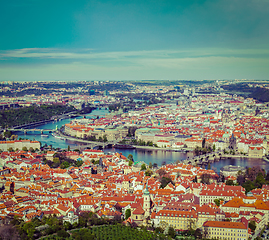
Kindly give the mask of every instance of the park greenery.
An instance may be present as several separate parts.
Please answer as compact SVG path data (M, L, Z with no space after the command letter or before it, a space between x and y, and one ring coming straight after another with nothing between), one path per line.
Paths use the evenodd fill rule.
M210 153L213 151L215 151L210 147L212 146L204 147L200 147L196 146L196 148L194 150L195 155L199 156L200 155ZM214 149L215 144L213 147Z
M262 188L263 185L268 185L269 183L269 170L267 173L263 168L262 170L259 166L255 166L251 168L247 167L245 171L240 171L237 173L237 177L236 181L229 179L225 181L226 185L235 185L239 186L239 185L245 188L245 192L247 193L254 189L258 188ZM205 173L201 175L201 183L208 184L210 184L212 176L207 173ZM223 183L225 179L224 176L220 176L219 181ZM198 181L194 178L194 182Z
M124 139L119 142L120 144L131 145L143 146L158 147L156 143L155 145L152 141L147 141L147 142L140 139L139 140L135 139Z
M161 185L160 184L160 188L164 188L170 183L174 184L172 180L172 178L164 169L160 168L157 172L159 176L159 181Z
M249 192L254 189L258 188L262 188L262 185L269 184L269 170L266 174L266 171L258 166L255 166L251 168L246 168L246 170L245 172L239 171L237 175L237 184L238 184L245 188L246 193Z
M131 224L124 225L120 217L116 215L113 219L103 218L104 217L99 218L94 212L80 212L78 223L72 224L68 222L63 222L63 220L55 216L45 216L41 219L34 217L31 221L25 222L18 216L14 216L14 219L7 225L0 226L0 235L1 239L19 239L26 240L39 239L50 240L55 239L59 240L63 239L78 240L102 239L106 240L127 239L171 239L175 237L175 230L171 227L166 230L159 227L155 229L152 227L138 226L135 224ZM126 211L126 218L130 216L130 212Z
M50 105L32 106L29 107L15 108L7 110L1 110L0 113L0 125L4 128L24 125L27 124L38 122L46 120L50 120L53 116L55 116L74 111L74 107L63 105L55 104Z
M70 158L66 156L64 152L58 152L54 154L53 159L54 160L49 160L44 157L42 159L44 163L48 165L52 168L57 168L59 167L63 169L68 168L72 166L76 167L80 167L83 163L83 161L81 160L75 160ZM98 162L99 164L99 161Z
M143 146L144 146L158 147L157 144L155 144L151 141L147 141L147 142L143 140L139 139L140 140L132 139L131 143L134 145Z
M107 142L108 140L106 135L105 135L101 137L101 136L98 138L97 139L95 135L90 135L88 136L84 136L84 138L82 139L89 141L94 141L103 142Z
M218 207L220 206L221 202L224 202L224 199L222 198L218 199L215 199L214 202Z

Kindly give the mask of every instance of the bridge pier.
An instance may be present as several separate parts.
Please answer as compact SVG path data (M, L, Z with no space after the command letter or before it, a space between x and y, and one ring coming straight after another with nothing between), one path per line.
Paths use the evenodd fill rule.
M24 132L25 136L27 133L27 131L25 129Z

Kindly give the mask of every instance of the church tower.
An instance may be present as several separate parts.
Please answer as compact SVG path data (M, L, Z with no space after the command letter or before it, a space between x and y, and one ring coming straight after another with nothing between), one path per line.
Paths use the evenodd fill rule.
M237 145L236 146L237 142L236 144L236 138L232 132L232 136L230 137L229 144L229 148L235 150Z
M150 216L150 204L151 206L150 194L148 188L148 184L146 184L146 188L143 194L143 209L145 212L145 218L149 216Z

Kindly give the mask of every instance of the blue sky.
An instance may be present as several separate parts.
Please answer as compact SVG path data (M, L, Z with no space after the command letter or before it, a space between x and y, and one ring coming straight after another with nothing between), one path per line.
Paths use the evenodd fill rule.
M83 1L60 0L54 1L28 0L18 1L1 1L0 16L0 81L11 80L15 81L74 80L115 80L150 79L269 79L269 0L181 0L127 1Z

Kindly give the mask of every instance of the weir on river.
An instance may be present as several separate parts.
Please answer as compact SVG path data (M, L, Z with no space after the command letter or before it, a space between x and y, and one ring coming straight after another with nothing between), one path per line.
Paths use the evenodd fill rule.
M26 128L18 129L10 128L7 130L14 132L14 131L19 132L24 132L24 134L27 134L27 132L30 133L28 132L33 132L42 134L44 132L53 132L58 130L56 129L36 129L38 128L32 129L24 129Z

